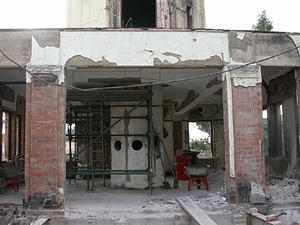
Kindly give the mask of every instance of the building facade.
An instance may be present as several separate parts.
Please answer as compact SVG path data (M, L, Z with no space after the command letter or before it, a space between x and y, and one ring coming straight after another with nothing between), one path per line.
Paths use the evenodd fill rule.
M209 121L212 126L213 157L207 163L226 170L225 186L228 198L241 200L241 189L245 183L253 182L264 186L266 173L281 176L297 175L299 152L298 98L299 94L299 52L296 46L300 45L300 34L287 33L190 29L205 27L203 1L170 1L158 0L152 4L156 19L140 24L136 23L136 12L129 12L134 1L117 1L69 1L69 29L23 30L1 30L0 48L6 55L0 55L1 101L1 111L10 116L9 134L1 132L11 143L1 153L8 155L5 159L14 161L16 156L25 153L25 201L28 207L64 208L66 179L79 175L86 176L88 190L94 187L93 178L99 177L113 187L140 188L161 187L165 172L174 170L174 157L189 149L188 121ZM264 150L264 132L262 112L267 109L269 136L268 156ZM18 66L15 62L25 67L26 71ZM89 19L83 16L89 11ZM98 26L110 27L101 30ZM20 121L15 123L17 116Z

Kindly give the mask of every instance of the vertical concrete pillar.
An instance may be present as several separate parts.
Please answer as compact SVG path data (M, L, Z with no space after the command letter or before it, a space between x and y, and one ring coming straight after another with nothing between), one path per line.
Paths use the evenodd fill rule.
M300 108L300 69L296 69L295 71L296 85L297 85L296 90L296 98L297 114L297 136L298 140L300 140ZM300 160L298 159L300 156L300 150L299 141L298 142L297 156L298 162L297 161L298 167L300 164Z
M286 173L287 176L291 176L294 174L296 167L297 161L298 143L297 116L296 102L294 97L293 97L283 101L282 105L283 109L283 118L284 134L285 158L287 159L288 165L288 169Z
M170 20L170 10L169 1L167 0L156 0L156 5L157 11L156 15L157 15L156 21L157 19L156 24L157 28L169 28L171 27Z
M228 196L232 199L241 200L243 194L242 191L249 182L254 182L263 185L265 184L265 170L263 146L263 142L264 138L263 133L262 108L262 98L261 77L260 66L249 66L245 68L234 70L225 74L225 80L223 88L224 108L224 123L225 145L225 157L226 179L226 188Z
M28 208L64 208L65 175L65 162L64 158L65 154L65 133L64 129L65 121L65 109L66 105L65 88L52 85L58 83L58 78L61 72L61 68L57 66L44 66L32 67L27 68L33 73L40 78L47 81L48 85L35 78L27 79L26 90L26 131L25 186L25 201ZM31 77L28 73L26 77Z
M273 158L282 156L282 137L281 124L281 120L280 105L278 104L273 104L268 106L268 123L269 129L268 127L269 137L269 156Z
M0 161L2 161L2 111L3 113L2 104L2 90L1 92L2 88L2 85L0 85L1 90L0 91Z

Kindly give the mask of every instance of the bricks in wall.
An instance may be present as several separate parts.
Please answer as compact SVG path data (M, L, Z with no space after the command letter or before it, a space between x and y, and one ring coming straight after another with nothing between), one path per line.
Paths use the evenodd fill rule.
M26 101L26 148L25 171L25 200L28 207L33 208L41 207L46 208L60 208L64 207L64 196L65 174L64 147L65 101L65 92L64 88L55 86L41 84L39 81L33 80L32 84L27 84Z
M240 184L251 182L263 185L265 184L265 170L263 146L263 132L262 109L262 94L261 85L258 84L254 87L250 87L232 86L232 97L233 119L235 162L235 178L230 177L229 170L230 167L229 162L229 140L228 117L228 113L227 106L228 108L227 89L225 84L223 95L224 97L224 121L225 143L225 152L226 184L226 188L231 198L235 198L237 200L241 198L240 194L238 190Z

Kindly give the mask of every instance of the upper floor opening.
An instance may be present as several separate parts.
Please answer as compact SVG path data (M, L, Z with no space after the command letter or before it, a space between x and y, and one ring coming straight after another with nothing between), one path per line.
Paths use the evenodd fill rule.
M123 28L138 28L142 27L151 28L155 28L156 26L156 0L123 0L122 3L122 11L121 18L122 24L121 24Z

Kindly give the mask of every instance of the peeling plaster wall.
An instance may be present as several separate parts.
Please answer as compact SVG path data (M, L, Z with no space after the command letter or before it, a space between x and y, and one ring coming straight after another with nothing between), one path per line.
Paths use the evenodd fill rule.
M37 34L33 34L31 40L31 56L30 60L27 64L27 70L40 70L44 72L47 71L51 74L54 73L58 78L59 83L62 83L64 80L64 70L60 67L61 63L60 56L60 38L59 33L55 32L50 32L48 37L45 33ZM26 83L31 83L31 74L26 73Z
M231 59L231 63L247 63L259 60L285 51L291 49L295 47L295 45L291 39L286 34L276 33L261 33L243 32L239 32L229 31L229 48ZM293 51L286 54L260 63L261 66L272 66L276 65L295 66L300 66L299 56L297 51Z
M293 41L296 46L299 46L300 44L300 35L291 34L293 35L289 35L289 36ZM300 55L300 50L298 47L298 52Z
M67 11L68 17L67 26L71 28L81 28L102 27L109 27L109 11L107 5L107 1L105 0L68 0L68 13Z
M192 66L196 67L209 65L214 66L222 66L224 61L229 61L227 33L179 32L139 32L121 31L107 32L102 32L61 32L61 63L64 65L75 56L80 56L85 57L96 62L103 61L107 61L110 67L112 62L117 66L155 66L159 67L168 66ZM214 59L216 56L219 60Z
M31 53L31 32L16 32L12 31L10 32L1 32L0 35L0 46L1 50L5 52L7 55L15 60L19 63L23 65L25 65L29 62ZM16 68L17 66L10 62L6 59L0 53L0 68L10 67L11 68Z

